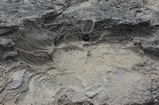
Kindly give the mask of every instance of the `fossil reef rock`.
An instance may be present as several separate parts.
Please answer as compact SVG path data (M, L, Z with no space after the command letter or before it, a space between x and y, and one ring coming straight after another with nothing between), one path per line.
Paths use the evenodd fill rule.
M159 0L0 0L0 105L159 105Z

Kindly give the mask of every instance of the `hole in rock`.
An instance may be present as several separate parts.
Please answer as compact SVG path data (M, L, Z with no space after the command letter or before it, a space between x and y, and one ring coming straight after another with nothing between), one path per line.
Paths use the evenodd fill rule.
M88 35L84 35L83 38L83 40L87 42L91 40L90 39Z

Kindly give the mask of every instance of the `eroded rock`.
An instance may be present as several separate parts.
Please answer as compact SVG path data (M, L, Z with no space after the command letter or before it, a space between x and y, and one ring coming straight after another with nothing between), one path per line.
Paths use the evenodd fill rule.
M0 0L0 60L0 104L9 105L136 105L158 105L159 101L159 61L159 42L159 4L157 0L75 0L49 0L45 1L39 0Z

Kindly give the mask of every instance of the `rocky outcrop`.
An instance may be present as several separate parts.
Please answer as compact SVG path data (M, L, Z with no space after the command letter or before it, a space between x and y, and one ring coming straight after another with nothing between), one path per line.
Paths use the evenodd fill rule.
M0 60L0 104L5 105L158 105L159 103L159 39L159 2L155 0L76 0L5 0L0 0ZM83 39L84 37L88 39Z

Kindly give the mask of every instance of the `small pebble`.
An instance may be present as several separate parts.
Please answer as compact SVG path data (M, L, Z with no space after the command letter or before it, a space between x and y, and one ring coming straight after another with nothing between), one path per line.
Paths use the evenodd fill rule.
M118 8L120 8L120 5L115 6Z

